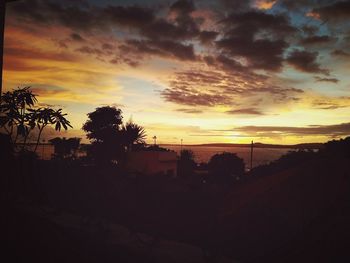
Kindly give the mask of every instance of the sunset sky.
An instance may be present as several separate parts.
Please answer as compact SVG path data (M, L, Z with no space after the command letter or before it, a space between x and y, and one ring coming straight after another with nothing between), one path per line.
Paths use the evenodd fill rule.
M75 129L62 135L85 137L81 127L87 118L86 114L103 105L114 105L122 109L125 121L130 119L146 128L149 143L156 134L159 143L180 143L181 138L185 144L221 142L230 143L245 143L251 141L286 144L308 142L321 142L334 138L344 137L350 134L350 1L312 0L263 0L241 1L229 0L213 1L97 0L24 0L7 4L4 52L4 90L10 90L18 86L31 85L42 105L52 105L63 108Z

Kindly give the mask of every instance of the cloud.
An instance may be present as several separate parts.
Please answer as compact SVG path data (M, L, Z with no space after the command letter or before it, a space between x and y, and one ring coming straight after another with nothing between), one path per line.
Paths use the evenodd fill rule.
M181 112L185 113L194 114L202 113L203 111L198 109L182 108L180 108L178 109L175 110Z
M218 32L212 31L201 31L199 35L199 38L202 44L210 44L216 39L219 34Z
M126 44L120 47L123 51L130 54L149 55L156 55L166 57L170 57L175 58L181 60L195 60L196 57L192 43L187 45L179 42L168 40L128 40Z
M336 78L323 78L316 76L314 77L317 82L326 82L337 83L340 81Z
M282 15L274 15L256 11L251 11L243 13L233 13L221 21L224 28L224 37L216 41L217 47L228 53L233 57L240 57L245 59L248 67L258 69L263 69L271 71L276 71L282 69L283 56L284 50L289 46L284 37L294 34L295 30L290 24L286 16Z
M180 15L187 15L195 10L195 7L193 1L187 0L178 0L171 5L170 10L170 11L178 13Z
M76 33L72 33L70 36L71 39L78 42L84 42L86 41L80 34Z
M46 96L44 97L50 96L54 96L59 94L63 94L68 92L68 90L62 87L50 85L48 84L33 84L31 88L34 94L38 95L39 96Z
M83 46L81 47L76 49L75 51L85 54L91 55L91 54L99 56L104 55L104 51L100 49L96 48L94 48L87 46Z
M228 111L226 111L226 113L234 115L265 115L261 110L254 108L243 108L241 109L236 109Z
M195 107L200 106L213 107L222 105L229 106L236 105L238 100L245 105L252 105L253 102L255 107L270 105L270 107L279 103L286 103L289 101L295 101L295 97L303 93L303 91L299 89L287 87L281 87L268 82L265 78L258 75L252 76L248 73L240 72L237 74L230 74L224 71L214 70L203 70L192 69L194 70L183 71L175 73L174 77L170 80L169 87L162 91L161 95L164 100L180 105ZM263 99L257 101L262 95Z
M315 136L319 135L332 136L344 136L349 135L350 123L340 123L342 124L328 125L311 125L304 127L299 127L277 126L246 126L235 128L232 130L241 132L245 134L249 134L257 136L274 137L278 135L283 136Z
M301 28L301 30L305 33L310 36L312 36L317 33L317 31L320 29L317 27L312 25L306 24L307 25L303 25Z
M323 7L314 8L312 12L318 14L320 18L324 21L337 22L345 21L349 19L350 17L350 2L348 1L337 1L330 4L322 6Z
M259 9L268 10L266 9L271 9L277 1L278 0L255 0L255 3L254 1L253 6Z
M328 110L332 110L341 108L345 108L350 106L350 98L348 97L339 97L337 98L329 98L317 99L312 102L312 107L317 109Z
M107 22L105 23L115 24L127 27L136 28L140 28L154 21L155 17L154 13L152 9L138 6L122 6L108 5L100 11L102 17L99 17Z
M304 38L300 41L300 44L308 46L315 45L328 44L333 42L337 39L331 37L327 35L323 35L319 36L315 35L317 36L311 36Z
M18 47L12 47L6 46L4 49L4 56L7 57L25 59L42 60L63 61L77 61L77 57L75 55L58 51L46 51L32 48Z
M295 11L301 12L305 12L305 10L308 10L313 8L316 6L322 6L327 4L330 2L335 1L333 0L297 0L299 1L291 0L279 0L278 3L282 6L284 7L289 11L297 12Z
M194 38L198 36L200 32L197 26L193 20L189 17L187 20L177 24L171 23L162 18L160 18L151 23L140 28L141 35L150 39L165 39L186 40Z
M330 53L334 56L347 57L349 57L350 55L350 53L348 53L342 50L337 49L331 52L333 53Z
M317 62L318 52L314 52L302 51L294 49L288 56L287 55L286 61L297 70L308 73L320 73L325 75L329 75L329 70L321 68L320 64Z

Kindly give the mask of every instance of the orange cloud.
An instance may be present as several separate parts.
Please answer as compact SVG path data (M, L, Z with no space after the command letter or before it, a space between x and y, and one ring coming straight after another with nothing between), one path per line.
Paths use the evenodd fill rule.
M309 17L319 20L320 20L320 14L316 12L310 12L306 13L306 16Z
M266 9L271 9L277 1L278 0L256 0L253 5L255 7L259 9L268 10Z

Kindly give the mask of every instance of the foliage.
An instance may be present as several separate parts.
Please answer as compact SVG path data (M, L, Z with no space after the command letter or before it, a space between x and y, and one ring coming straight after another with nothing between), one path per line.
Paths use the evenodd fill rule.
M118 163L125 160L126 156L125 152L133 150L142 147L145 143L146 134L144 128L130 121L123 126L123 118L121 110L111 106L97 107L95 111L88 114L88 119L83 126L83 130L87 133L87 137L92 142L87 151L88 155L98 163L103 164L112 162L116 162Z
M251 174L255 176L260 175L267 175L275 173L293 167L298 166L302 166L307 163L311 160L317 157L317 153L309 150L300 150L298 151L291 151L283 155L278 159L266 165L262 165L254 168L252 169Z
M35 126L36 125L39 130L36 145L34 150L35 152L37 148L42 134L42 132L47 125L54 125L56 131L60 131L62 127L66 130L70 127L72 128L69 121L64 117L68 114L62 114L62 109L54 110L48 107L45 108L33 109L30 110L31 114L32 114L30 119L31 123L31 127Z
M324 144L324 149L321 151L328 154L332 154L338 156L342 156L348 158L350 157L350 137L346 137L348 138L337 140L333 140L328 142Z
M88 113L88 119L83 126L83 130L87 133L87 138L93 142L97 142L101 143L115 140L117 136L121 129L122 119L122 111L115 107L106 106L102 107L98 107L95 111Z
M240 158L234 153L225 152L220 154L216 154L212 156L208 164L208 167L209 171L216 179L226 181L233 179L235 177L239 176L239 177L243 175L245 170L245 165L243 159Z
M144 148L141 150L148 151L158 151L165 152L172 151L166 148L162 147L161 147L158 145L151 145L149 146Z
M143 127L136 124L131 121L130 121L123 125L122 129L123 135L122 133L123 140L128 151L130 151L133 149L134 145L140 146L141 145L145 145L146 133Z
M15 90L6 92L1 96L0 105L0 127L4 129L7 134L11 136L11 140L15 132L14 144L19 136L23 137L25 142L28 136L31 129L33 129L33 122L30 117L33 116L27 111L34 106L37 101L35 93L34 95L28 86L23 88L18 88Z
M0 103L0 126L10 137L13 144L16 144L18 138L23 138L23 145L22 149L23 151L30 132L37 127L38 133L34 152L36 151L40 138L45 127L49 125L53 125L56 131L60 131L62 127L66 130L70 127L72 128L69 121L64 117L68 114L63 114L61 109L56 110L49 107L41 108L35 108L36 104L38 101L36 96L29 87L19 88L12 91L8 91L2 95Z
M179 160L178 161L178 172L179 176L185 176L192 175L196 166L196 163L194 159L194 155L193 151L185 149L181 151Z

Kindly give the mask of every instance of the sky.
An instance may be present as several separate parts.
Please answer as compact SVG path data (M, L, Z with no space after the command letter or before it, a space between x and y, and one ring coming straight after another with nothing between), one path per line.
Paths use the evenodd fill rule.
M42 106L50 105L66 112L74 128L60 135L86 137L81 128L88 114L98 107L109 105L122 109L125 122L131 119L145 128L150 144L153 136L157 136L157 143L180 143L182 138L184 144L216 143L246 143L251 141L267 143L288 144L311 142L321 142L348 136L350 131L350 1L314 0L234 0L200 1L180 0L176 1L106 0L21 0L7 4L5 29L3 86L5 91L21 86L31 86Z

